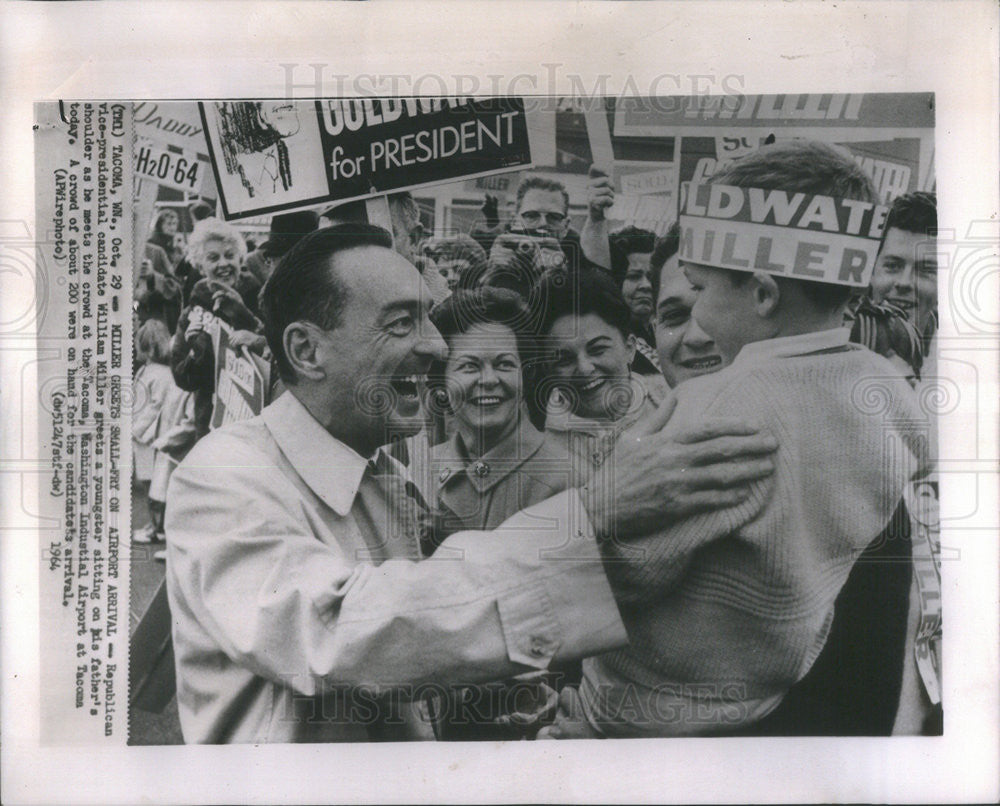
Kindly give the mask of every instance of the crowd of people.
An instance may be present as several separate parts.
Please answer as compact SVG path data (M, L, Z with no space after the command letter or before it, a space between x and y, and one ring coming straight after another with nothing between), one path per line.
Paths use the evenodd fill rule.
M935 198L917 191L892 202L877 240L823 226L839 248L872 256L847 283L818 258L784 274L765 256L738 268L693 244L707 218L691 194L664 237L632 226L609 233L605 214L615 198L606 172L593 168L582 231L570 228L568 192L558 181L533 174L522 179L510 221L490 196L470 234L427 233L410 193L388 197L389 229L369 223L364 203L273 216L269 239L249 254L243 235L200 205L182 257L174 248L178 215L160 213L136 282L136 378L150 404L134 420L136 478L149 484L151 524L134 539L165 542L181 726L187 742L327 741L719 735L891 734L902 720L919 732L939 732L942 706L915 667L914 539L903 492L934 468L915 391L936 330ZM867 174L838 148L806 140L773 144L719 167L704 192L794 194L877 214L881 200ZM209 432L216 374L211 329L222 325L233 345L271 363L273 381L262 415ZM856 390L876 379L887 400L878 412L857 405ZM771 240L803 233L751 223ZM939 653L939 623L930 646Z

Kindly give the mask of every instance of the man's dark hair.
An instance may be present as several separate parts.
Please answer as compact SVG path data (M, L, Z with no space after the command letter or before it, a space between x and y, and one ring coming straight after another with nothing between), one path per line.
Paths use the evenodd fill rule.
M594 314L619 331L624 339L628 337L631 312L621 293L620 288L606 272L594 269L583 269L577 273L561 273L544 275L539 284L537 297L542 313L539 332L543 335L548 335L556 320L567 315L579 316Z
M611 270L614 277L619 284L623 282L628 269L628 256L634 253L649 253L653 251L656 240L655 232L629 225L609 235L608 239L611 257Z
M334 223L344 223L349 222L368 223L367 208L364 200L356 200L348 202L341 203L328 208L321 213L321 217L325 218Z
M892 203L885 222L883 234L883 242L890 229L894 228L909 232L932 237L936 237L938 225L937 221L936 194L931 192L918 191L897 197Z
M214 215L215 213L213 206L204 201L198 201L189 208L191 216L195 222L200 221Z
M269 278L260 296L260 304L265 326L265 335L283 381L290 386L296 382L295 373L284 350L283 335L286 328L295 321L308 321L326 330L337 328L349 292L331 265L331 260L336 254L358 247L373 246L392 249L392 236L385 229L369 224L347 223L316 230L298 242L281 260Z
M517 188L516 193L516 199L517 209L519 212L524 197L528 191L535 189L551 192L558 192L563 196L565 212L569 209L569 195L565 186L560 182L556 180L550 179L537 175L531 174L522 179Z
M707 184L718 184L821 195L879 204L880 199L873 181L850 156L825 143L805 140L793 140L764 146L756 151L722 166L707 180ZM778 286L797 283L807 298L817 306L827 309L834 309L846 303L856 290L848 286L775 276ZM731 270L729 274L735 285L742 285L751 277L751 273Z

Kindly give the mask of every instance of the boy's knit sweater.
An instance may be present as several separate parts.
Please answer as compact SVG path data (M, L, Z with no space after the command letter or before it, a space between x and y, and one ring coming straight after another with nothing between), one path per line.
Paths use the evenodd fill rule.
M763 425L779 442L773 478L754 485L750 499L737 507L687 518L648 538L606 545L606 569L614 587L626 597L621 611L630 636L630 648L586 660L581 694L590 724L608 735L681 735L725 733L757 720L776 706L788 689L805 675L825 643L835 600L857 556L884 529L901 497L904 486L926 455L926 427L914 392L886 360L864 348L847 344L847 331L838 329L753 343L745 347L728 369L684 383L677 391L679 402L668 428L693 425L709 417L736 417Z

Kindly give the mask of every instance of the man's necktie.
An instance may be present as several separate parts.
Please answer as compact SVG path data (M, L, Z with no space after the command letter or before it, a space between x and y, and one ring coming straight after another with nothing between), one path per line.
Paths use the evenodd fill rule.
M369 471L372 477L385 493L387 534L385 536L386 541L405 540L410 544L418 547L422 556L428 556L433 550L433 542L430 536L432 523L430 508L415 484L403 476L385 451L381 448L373 459L369 461Z

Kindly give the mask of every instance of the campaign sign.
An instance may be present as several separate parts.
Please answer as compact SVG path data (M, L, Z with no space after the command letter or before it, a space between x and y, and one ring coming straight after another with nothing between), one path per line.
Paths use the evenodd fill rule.
M134 150L134 170L137 178L148 179L158 184L195 194L200 191L203 171L207 166L198 160L196 155L188 151L175 152L148 142L137 141Z
M248 419L260 414L267 402L268 376L266 365L244 350L235 349L230 342L228 328L218 328L218 337L215 343L216 364L215 369L216 386L210 428L215 429L229 423Z
M885 206L862 201L772 189L746 188L718 184L688 186L679 221L680 227L679 259L683 261L738 271L759 271L801 279L864 288L870 280L888 210Z
M523 101L518 99L424 98L380 99L330 99L317 101L327 174L332 199L348 199L523 168L531 163Z
M232 219L318 204L367 198L392 192L532 167L523 100L458 98L323 99L314 101L219 102L201 105L225 218Z
M330 195L322 165L323 153L314 101L279 100L275 101L225 101L199 104L224 217L230 220L322 203Z
M839 140L866 139L872 131L889 129L899 132L921 133L932 131L934 124L934 102L932 93L865 93L861 94L818 94L661 96L649 98L623 98L615 103L614 135L629 137L715 136L722 133L732 137L754 137L762 132L816 138L818 131L837 131Z

